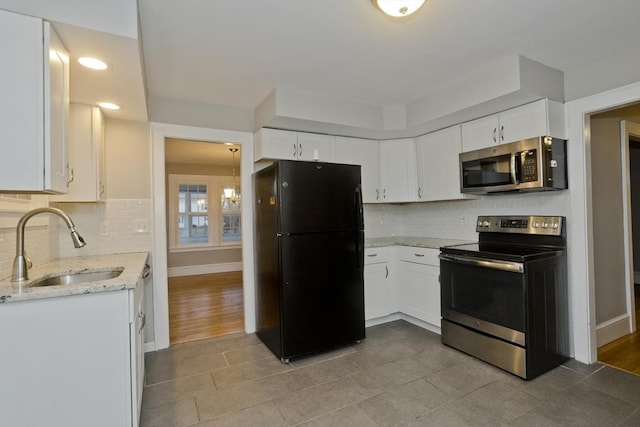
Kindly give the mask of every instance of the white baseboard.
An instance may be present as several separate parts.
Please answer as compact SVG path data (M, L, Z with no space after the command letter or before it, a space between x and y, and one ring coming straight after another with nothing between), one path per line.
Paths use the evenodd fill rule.
M417 326L435 333L441 336L441 329L440 327L421 320L405 314L401 312L400 318L404 320Z
M609 343L621 337L630 333L630 320L628 314L624 314L597 325L597 347L600 347Z
M195 275L217 273L236 271L242 271L242 262L233 262L229 263L211 264L168 268L168 277L174 277Z
M408 322L417 326L435 333L441 336L441 328L413 317L409 315L399 312L382 317L366 320L365 327L369 327L387 323L398 320L404 320Z

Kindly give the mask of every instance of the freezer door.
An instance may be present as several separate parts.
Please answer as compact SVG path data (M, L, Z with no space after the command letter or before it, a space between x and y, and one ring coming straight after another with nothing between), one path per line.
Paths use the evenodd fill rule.
M298 235L281 238L283 287L282 294L282 339L283 357L289 358L316 352L346 344L350 344L365 338L363 269L363 232L351 232Z
M360 166L314 162L288 161L280 161L278 165L279 171L278 186L280 213L280 231L284 234L291 234L311 232L341 231L352 230L363 230Z

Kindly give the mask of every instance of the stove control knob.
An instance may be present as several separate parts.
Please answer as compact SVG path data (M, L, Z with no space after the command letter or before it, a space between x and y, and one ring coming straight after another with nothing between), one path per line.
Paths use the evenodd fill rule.
M482 226L486 228L490 226L490 223L488 221L484 221L482 224Z
M549 223L545 222L542 223L542 228L546 229L549 228Z
M559 224L557 223L553 223L552 226L553 229L557 229L559 228Z
M540 227L540 223L539 222L535 222L532 224L533 228L538 228Z
M478 221L477 225L478 227L482 227L483 226L483 222L482 221Z

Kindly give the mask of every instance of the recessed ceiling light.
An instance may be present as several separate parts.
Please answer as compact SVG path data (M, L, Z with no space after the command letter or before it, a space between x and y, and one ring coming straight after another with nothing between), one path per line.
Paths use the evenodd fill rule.
M107 64L104 62L96 58L90 57L80 57L79 59L78 57L78 62L82 65L88 68L95 70L104 70L108 68Z
M99 101L98 106L105 109L114 110L119 110L120 108L120 106L116 104L108 102L100 102Z
M372 0L372 3L383 12L388 15L394 17L405 17L415 12L424 4L426 0Z

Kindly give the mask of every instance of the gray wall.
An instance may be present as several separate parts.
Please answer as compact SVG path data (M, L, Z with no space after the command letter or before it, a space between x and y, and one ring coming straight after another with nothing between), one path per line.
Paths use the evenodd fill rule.
M640 121L640 104L591 116L591 152L594 253L595 290L596 298L596 323L600 324L615 317L626 313L626 291L624 257L624 241L622 191L622 173L620 141L620 120Z

